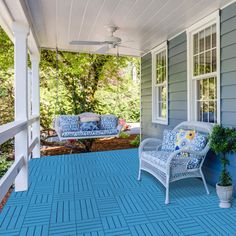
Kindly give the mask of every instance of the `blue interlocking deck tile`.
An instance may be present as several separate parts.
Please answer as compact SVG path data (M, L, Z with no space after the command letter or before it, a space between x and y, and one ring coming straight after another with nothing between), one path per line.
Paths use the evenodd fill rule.
M25 192L12 193L6 205L0 215L0 236L45 236L49 235L60 236L68 235L75 236L104 236L147 235L161 236L202 235L223 236L228 235L236 236L236 207L234 206L230 209L220 209L214 187L210 187L211 195L206 195L203 183L198 179L187 179L170 184L170 205L164 205L165 193L165 188L150 174L142 172L142 181L137 181L138 165L138 154L137 149L124 150L55 156L31 160L29 167L29 190Z

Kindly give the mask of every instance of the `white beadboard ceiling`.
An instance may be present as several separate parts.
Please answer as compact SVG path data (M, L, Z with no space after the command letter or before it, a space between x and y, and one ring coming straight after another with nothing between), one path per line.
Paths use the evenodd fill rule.
M40 47L47 48L53 48L57 47L62 50L94 53L100 46L72 46L68 43L72 40L91 40L102 41L108 33L104 26L110 25L114 25L120 28L114 35L122 38L122 41L132 41L123 44L140 50L144 53L171 37L184 30L202 18L231 2L230 0L24 0L28 7L28 12L32 22ZM119 48L120 54L126 55L141 56L140 52L130 49ZM117 53L114 50L109 53Z

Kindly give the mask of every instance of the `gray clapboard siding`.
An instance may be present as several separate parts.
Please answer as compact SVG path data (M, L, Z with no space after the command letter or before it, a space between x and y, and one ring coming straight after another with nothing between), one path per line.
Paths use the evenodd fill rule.
M236 127L236 68L236 3L234 3L229 6L221 11L221 122L223 125Z
M233 72L223 73L221 75L221 86L227 86L236 85L236 71L231 71Z
M221 33L220 31L221 39L221 102L221 125L232 127L236 127L236 3L234 3L229 6L221 11L220 24L221 22ZM219 159L212 155L208 155L208 156L204 164L204 171L206 176L207 182L213 185L218 181L221 169ZM236 183L236 155L230 157L230 163L229 170L232 176L233 182ZM236 196L236 189L233 194Z
M142 88L141 97L142 110L141 115L141 125L142 139L149 137L157 137L161 138L164 129L170 129L187 119L187 56L186 34L182 32L182 34L171 40L168 44L169 80L169 92L168 96L169 104L169 125L152 124L152 90L151 86L152 82L152 68L151 53L148 54L141 58L141 72L142 70L141 85ZM221 91L221 123L225 126L236 127L236 3L234 3L221 11L221 15L220 19L221 29L220 35L221 41ZM214 155L209 154L204 164L204 170L208 183L215 184L218 180L220 172L220 162ZM230 164L229 171L231 172L234 183L236 182L236 155L233 155L230 159L231 166ZM236 197L236 189L234 194Z
M187 68L186 35L187 34L183 33L168 42L168 53L169 75L169 95L169 125L164 125L152 123L152 60L151 53L146 54L145 56L141 58L141 105L142 109L141 116L141 123L142 139L149 137L156 137L161 138L163 133L163 129L171 129L178 124L183 121L187 119Z

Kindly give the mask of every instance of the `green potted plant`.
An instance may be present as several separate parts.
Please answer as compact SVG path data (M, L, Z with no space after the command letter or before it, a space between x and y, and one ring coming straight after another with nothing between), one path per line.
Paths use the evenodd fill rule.
M230 163L228 159L228 154L232 154L232 153L236 152L236 130L232 128L227 128L223 127L220 125L215 125L211 134L209 138L210 138L210 146L213 152L214 152L220 157L222 169L220 176L219 182L216 185L216 191L218 196L220 200L220 202L219 206L222 208L227 208L231 207L231 201L233 192L233 188L232 179L229 172L228 173L227 167Z

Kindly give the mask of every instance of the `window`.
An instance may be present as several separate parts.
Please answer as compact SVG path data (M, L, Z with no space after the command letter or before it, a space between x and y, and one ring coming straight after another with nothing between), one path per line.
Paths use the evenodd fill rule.
M155 48L152 52L152 121L156 123L164 124L168 124L168 78L167 47L167 43L165 43Z
M193 26L188 31L188 77L188 112L189 120L192 120L206 122L215 123L219 122L220 118L219 111L220 111L219 92L219 82L220 78L219 73L219 35L218 24L219 26L218 12L217 12Z

